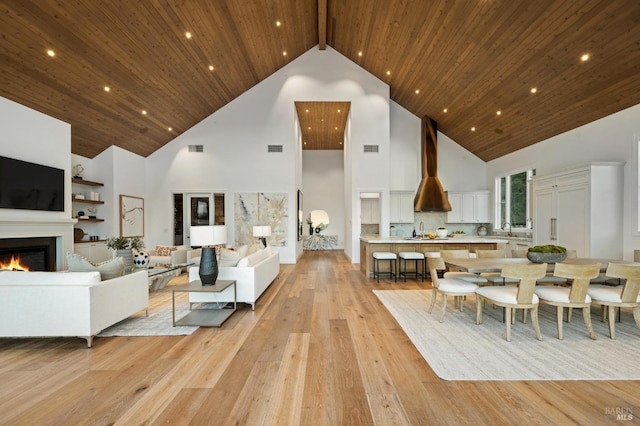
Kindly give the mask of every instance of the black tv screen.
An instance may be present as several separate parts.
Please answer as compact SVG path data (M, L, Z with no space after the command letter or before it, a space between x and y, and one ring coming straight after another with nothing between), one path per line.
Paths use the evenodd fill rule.
M36 210L55 211L64 211L64 170L5 157L0 157L0 208Z

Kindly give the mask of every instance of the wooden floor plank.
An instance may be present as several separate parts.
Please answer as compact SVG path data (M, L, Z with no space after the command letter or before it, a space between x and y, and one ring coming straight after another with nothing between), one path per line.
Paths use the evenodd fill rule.
M341 251L305 251L296 265L281 265L280 275L257 302L255 311L243 304L221 328L200 328L190 336L131 337L96 338L94 347L88 350L84 341L76 338L0 339L0 424L173 424L315 424L412 424L618 424L615 412L640 413L640 381L539 381L481 382L443 381L435 374L382 303L374 296L372 289L427 289L431 283L409 279L406 283L382 278L379 283L363 275ZM188 282L186 273L168 283L167 289L154 294L154 308L171 302L171 286Z

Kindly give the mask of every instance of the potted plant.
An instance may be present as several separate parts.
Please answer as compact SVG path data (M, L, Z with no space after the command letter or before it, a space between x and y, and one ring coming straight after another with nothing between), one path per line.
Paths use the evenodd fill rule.
M107 239L107 247L116 251L116 257L122 257L125 264L125 271L130 272L133 268L133 250L140 251L144 246L143 240L139 237L120 237L112 237Z

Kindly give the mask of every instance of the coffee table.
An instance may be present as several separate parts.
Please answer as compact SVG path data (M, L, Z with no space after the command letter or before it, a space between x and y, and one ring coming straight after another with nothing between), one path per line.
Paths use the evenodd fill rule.
M203 286L200 280L191 281L188 285L172 287L172 310L173 326L179 325L182 326L200 326L219 327L236 311L237 305L236 280L217 280L215 285L207 286ZM184 292L220 293L231 286L233 286L234 292L234 297L233 308L210 309L204 308L191 310L187 315L176 321L175 314L175 293Z
M189 266L194 264L192 263L190 264L184 264L160 266L149 268L147 270L149 282L149 290L158 290L164 288L171 279L181 274L183 268L187 268Z

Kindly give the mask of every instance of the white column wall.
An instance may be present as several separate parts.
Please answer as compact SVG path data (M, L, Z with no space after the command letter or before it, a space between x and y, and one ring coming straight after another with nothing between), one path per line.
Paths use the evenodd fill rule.
M294 263L296 259L297 241L296 199L301 177L295 125L294 101L351 101L351 131L349 148L353 166L353 185L374 185L388 189L389 113L389 87L332 49L323 51L313 48L190 129L147 158L146 177L146 193L150 195L145 206L151 243L171 240L172 221L167 213L171 211L170 191L226 191L229 196L225 203L233 205L235 192L286 192L289 198L289 235L287 247L273 247L280 252L282 263ZM345 252L359 255L358 235L351 235L351 244L345 243ZM381 151L379 155L366 157L362 152L364 144L378 144ZM268 144L283 145L283 153L267 153ZM203 145L205 153L188 153L188 145ZM227 216L229 227L234 228L233 217ZM355 192L351 197L352 204L355 197Z

